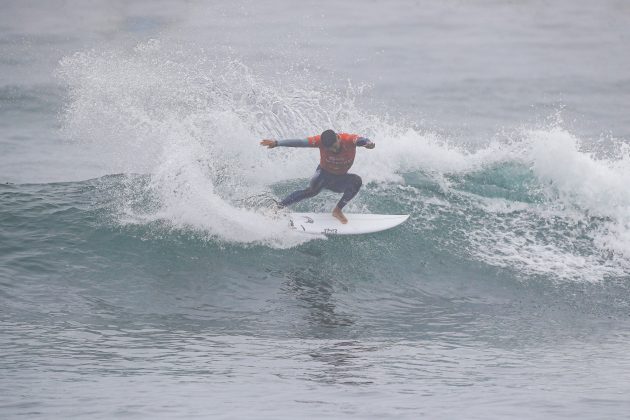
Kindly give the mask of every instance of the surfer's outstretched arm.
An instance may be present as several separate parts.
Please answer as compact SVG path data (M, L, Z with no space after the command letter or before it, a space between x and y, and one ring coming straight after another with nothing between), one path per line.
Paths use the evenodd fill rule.
M289 139L281 140L265 139L260 142L260 146L267 146L268 148L281 147L313 147L313 145L309 143L308 139Z
M368 149L372 149L375 147L375 143L374 143L369 139L364 137L360 137L356 139L355 144L356 146L360 147L364 147Z

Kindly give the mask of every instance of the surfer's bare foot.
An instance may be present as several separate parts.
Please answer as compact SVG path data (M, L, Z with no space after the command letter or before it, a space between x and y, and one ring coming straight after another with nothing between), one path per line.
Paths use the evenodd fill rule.
M335 207L332 212L333 217L337 218L342 224L346 224L348 221L344 214L342 212L340 208L336 207Z

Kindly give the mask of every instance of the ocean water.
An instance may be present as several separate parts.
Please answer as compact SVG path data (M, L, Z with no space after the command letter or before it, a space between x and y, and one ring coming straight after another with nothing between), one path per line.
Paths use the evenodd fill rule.
M630 409L630 173L630 3L623 1L345 1L272 2L78 1L1 1L0 6L0 418L433 418L437 419L626 418ZM302 149L262 149L260 138L300 138L328 128L362 134L376 142L375 150L359 149L353 170L363 178L363 188L347 208L349 213L409 213L411 219L392 231L354 237L304 236L290 229L285 218L270 211L256 197L281 197L305 184L317 165L318 153ZM338 195L327 192L294 207L303 211L331 211Z

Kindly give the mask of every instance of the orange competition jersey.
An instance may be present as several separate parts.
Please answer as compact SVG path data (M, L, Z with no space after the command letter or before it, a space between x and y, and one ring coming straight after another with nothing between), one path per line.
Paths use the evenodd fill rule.
M321 168L328 172L339 175L346 174L353 164L356 152L356 146L355 141L360 137L355 134L339 133L338 135L340 139L341 147L338 153L334 153L321 146L320 141L320 135L308 137L309 144L313 147L319 147L320 153L320 164Z

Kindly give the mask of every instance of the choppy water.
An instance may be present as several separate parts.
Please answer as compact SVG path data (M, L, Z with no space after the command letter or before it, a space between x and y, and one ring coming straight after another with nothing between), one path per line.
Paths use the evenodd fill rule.
M386 2L218 3L139 2L2 3L0 17L0 408L1 417L56 418L209 418L622 418L630 409L630 190L630 57L628 51L630 8L625 2ZM282 196L307 182L319 158L305 149L260 149L258 139L306 137L327 127L367 135L377 143L376 150L359 150L353 171L364 177L364 188L348 207L351 212L410 213L410 221L392 231L358 237L308 238L289 230L286 221L254 206L245 198L259 194ZM305 211L329 211L337 196L325 193L296 207Z

